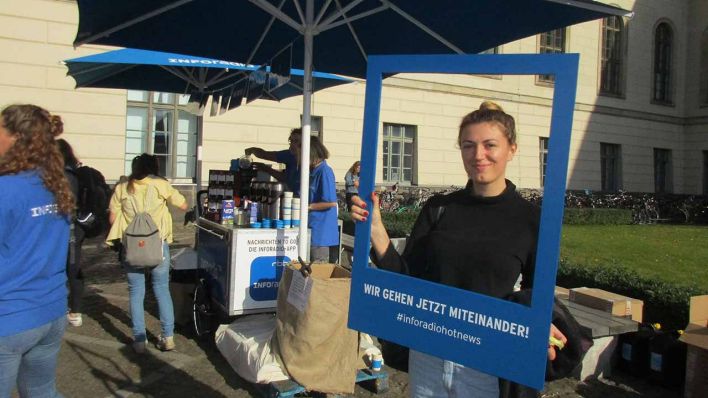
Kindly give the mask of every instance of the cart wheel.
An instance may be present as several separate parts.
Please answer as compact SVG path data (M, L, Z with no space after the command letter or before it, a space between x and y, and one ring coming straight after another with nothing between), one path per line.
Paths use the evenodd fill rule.
M204 337L214 332L213 327L214 314L212 310L209 296L203 279L200 279L198 283L196 284L193 297L193 326L195 334L199 337Z

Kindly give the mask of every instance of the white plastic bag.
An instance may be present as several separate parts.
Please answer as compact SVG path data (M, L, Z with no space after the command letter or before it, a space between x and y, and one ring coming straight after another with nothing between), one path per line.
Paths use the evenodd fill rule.
M250 382L257 383L266 383L290 379L279 364L270 348L270 341L275 329L275 314L258 314L241 317L229 325L221 325L215 335L216 346L239 376Z

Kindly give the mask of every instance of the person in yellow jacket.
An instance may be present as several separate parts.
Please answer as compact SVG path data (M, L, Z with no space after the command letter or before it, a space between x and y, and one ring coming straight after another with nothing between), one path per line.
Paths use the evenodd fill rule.
M110 201L110 221L112 225L106 240L110 246L121 240L124 232L136 214L135 203L142 203L158 227L163 243L163 262L151 269L153 292L158 302L161 333L156 344L159 350L168 351L174 349L174 314L173 305L169 290L170 253L168 244L173 241L172 220L167 204L186 211L187 205L185 197L180 193L165 179L159 176L159 165L156 156L144 153L133 159L131 174L127 180L118 184ZM147 340L144 316L145 277L146 268L134 268L122 261L122 265L127 273L133 334L133 349L138 353L145 353Z

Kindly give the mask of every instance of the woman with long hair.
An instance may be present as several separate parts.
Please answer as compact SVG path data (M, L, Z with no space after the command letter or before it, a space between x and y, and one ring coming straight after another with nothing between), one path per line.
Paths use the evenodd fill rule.
M484 101L479 108L463 117L459 127L457 143L468 182L465 188L447 195L438 195L428 200L420 213L401 256L394 249L381 219L378 196L372 194L372 210L367 210L365 202L358 197L353 198L352 219L362 221L371 216L371 242L375 260L378 267L498 298L510 298L520 274L522 289L531 289L533 281L540 214L539 209L518 195L514 184L506 178L506 169L517 151L515 119L494 102ZM414 397L499 397L499 381L496 377L459 364L412 350L409 359L410 394ZM550 335L566 343L568 339L551 324ZM555 347L548 346L548 360L556 359Z
M175 349L174 336L174 314L173 305L169 290L169 274L170 262L169 243L173 242L172 221L167 204L186 211L187 205L186 198L164 178L159 176L159 164L156 156L144 153L133 159L131 173L127 180L118 184L110 202L110 214L109 219L112 225L106 240L110 246L121 240L124 232L137 213L144 211L150 215L157 226L163 241L163 262L150 270L153 290L158 303L161 332L156 343L158 349L166 351ZM147 339L144 315L145 277L146 269L134 267L122 261L123 267L127 273L133 334L133 349L138 353L145 353Z
M74 208L74 199L68 182L64 175L64 164L54 139L64 131L61 118L40 107L29 105L10 105L2 110L0 120L0 396L9 397L16 384L21 397L53 397L62 396L56 391L55 383L57 359L66 325L67 299L65 264L70 234L70 217Z
M73 326L78 327L82 325L82 319L81 306L84 290L84 280L83 273L81 269L81 252L85 234L82 228L74 221L71 228L71 236L69 246L69 252L67 258L66 268L69 290L69 311L67 315L68 322ZM64 173L69 182L74 196L78 202L79 188L79 184L76 170L81 166L81 162L77 158L70 144L65 139L58 139L56 142L64 161Z
M329 153L327 149L317 137L312 136L310 140L310 158L309 163L310 175L309 198L309 209L308 225L311 230L310 249L310 261L336 262L338 254L336 248L339 244L339 238L337 220L337 206L336 185L334 173L326 161L329 157ZM300 147L295 148L297 159L300 159Z
M355 161L347 172L345 176L345 191L347 210L351 211L352 201L351 202L352 197L358 195L359 180L360 172L360 161Z

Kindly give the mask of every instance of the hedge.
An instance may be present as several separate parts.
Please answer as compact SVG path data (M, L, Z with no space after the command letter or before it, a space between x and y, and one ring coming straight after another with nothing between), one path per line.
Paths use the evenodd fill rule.
M570 225L627 225L632 224L632 211L627 209L604 209L582 208L566 208L564 212L563 223Z
M564 214L564 224L572 224L576 225L583 224L613 225L628 224L632 224L632 214L631 210L623 209L587 209L567 208ZM382 212L382 219L391 238L396 238L405 237L409 235L418 216L418 212L410 211L397 213L393 212ZM339 217L344 221L343 232L350 235L354 235L354 224L348 212L340 212Z
M418 215L418 212L406 212L396 213L382 212L382 219L390 238L399 238L408 237ZM354 223L351 219L350 214L346 212L339 212L339 218L343 220L343 233L351 235L354 235Z
M635 271L617 264L597 266L590 266L570 263L565 259L561 259L557 275L557 285L567 288L584 287L598 288L626 296L642 300L644 304L643 322L655 323L659 322L665 330L682 329L687 325L690 297L696 295L707 294L708 290L694 286L687 286L656 280L641 276Z

